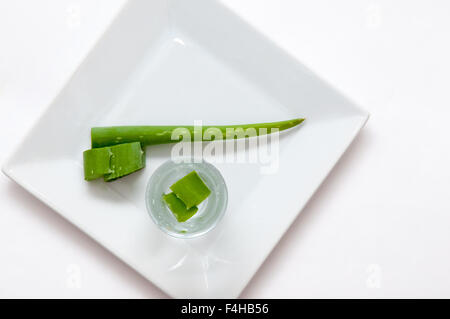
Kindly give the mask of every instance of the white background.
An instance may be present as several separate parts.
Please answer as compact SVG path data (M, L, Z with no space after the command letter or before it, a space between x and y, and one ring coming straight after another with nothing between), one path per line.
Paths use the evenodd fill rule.
M371 113L370 121L241 295L247 298L316 297L450 297L450 1L379 0L306 1L288 0L224 0L226 4L321 76ZM123 0L0 0L0 164L6 158L49 103L121 7ZM164 293L0 173L0 297L167 297Z

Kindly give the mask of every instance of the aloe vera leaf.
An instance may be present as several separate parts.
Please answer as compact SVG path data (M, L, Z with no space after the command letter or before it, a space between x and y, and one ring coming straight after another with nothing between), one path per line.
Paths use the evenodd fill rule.
M178 198L182 200L188 209L198 205L206 199L210 195L211 191L199 176L195 170L191 172L173 184L170 188L175 194Z
M199 209L195 206L188 209L187 210L186 206L181 199L179 199L173 192L168 194L163 195L163 199L164 201L172 212L178 222L184 222L191 218L194 214L195 215L198 210Z
M160 144L173 143L180 141L180 139L172 139L172 134L174 130L182 128L188 130L193 141L194 135L194 126L183 126L123 126L101 127L93 127L91 130L91 136L92 148L96 148L124 143L136 142L140 142L143 146ZM210 128L217 129L221 132L223 139L233 139L238 138L235 136L229 136L225 133L227 129L255 129L256 135L265 134L270 134L273 129L278 129L279 132L296 126L303 122L303 117L289 120L277 122L222 126L202 126L202 139L204 135L203 133ZM267 129L261 132L260 129Z
M90 181L104 176L104 181L111 181L145 167L145 155L139 142L134 143L129 143L108 147L93 149L83 152L84 170L85 180Z
M90 181L102 177L107 174L109 174L113 172L110 166L110 162L112 153L109 147L101 148L88 150L83 152L84 172L84 176L85 180Z
M115 146L111 146L110 150L112 154L110 163L110 167L112 171L110 174L104 175L104 180L108 182L114 180L132 173L145 167L145 153L142 148L139 142L135 142L133 143L120 144Z

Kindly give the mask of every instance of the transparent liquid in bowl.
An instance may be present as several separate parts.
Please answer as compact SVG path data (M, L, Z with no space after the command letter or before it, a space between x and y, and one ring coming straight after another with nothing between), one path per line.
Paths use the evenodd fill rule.
M204 161L196 163L191 160L188 162L176 162L169 160L160 166L151 177L148 183L146 193L146 203L147 209L151 217L161 230L172 236L180 238L190 238L199 236L214 228L220 220L225 212L227 204L228 196L227 190L224 179L218 170L212 165ZM170 192L169 187L174 183L195 170L211 191L211 193L206 200L199 205L197 213L187 221L182 223L178 222L173 214L169 209L162 199L162 195Z

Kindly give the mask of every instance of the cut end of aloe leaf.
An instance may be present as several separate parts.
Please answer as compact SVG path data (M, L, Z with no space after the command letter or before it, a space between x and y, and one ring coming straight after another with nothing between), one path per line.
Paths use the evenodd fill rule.
M104 180L108 182L113 181L119 178L130 174L145 167L145 153L142 148L139 142L122 144L110 147L112 154L110 165L112 173L104 176Z
M132 143L121 144L109 147L99 148L88 150L83 153L84 163L84 168L85 180L89 181L103 177L105 181L112 181L132 173L145 167L145 154L139 142Z
M110 159L112 154L109 148L101 148L99 149L93 149L83 152L84 170L84 174L85 180L89 181L97 179L113 172L110 167Z
M197 213L198 209L196 206L192 207L188 209L182 200L180 199L172 192L172 193L167 194L163 195L163 199L179 223L184 222L188 220Z

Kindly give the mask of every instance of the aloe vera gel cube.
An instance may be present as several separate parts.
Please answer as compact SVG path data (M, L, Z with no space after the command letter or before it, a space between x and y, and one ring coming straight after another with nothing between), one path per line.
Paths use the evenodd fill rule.
M179 223L180 222L184 222L191 218L198 210L197 206L192 207L189 209L185 208L187 207L181 199L179 199L173 192L168 194L163 195L163 199Z
M187 209L198 205L201 203L210 195L211 191L195 171L193 171L173 184L170 188L175 194L179 199L181 199L186 206Z

